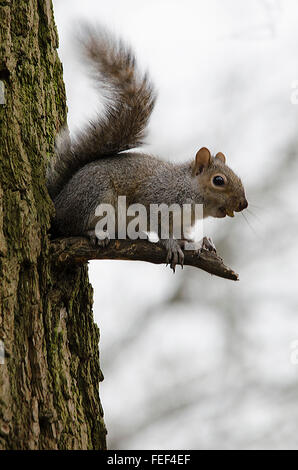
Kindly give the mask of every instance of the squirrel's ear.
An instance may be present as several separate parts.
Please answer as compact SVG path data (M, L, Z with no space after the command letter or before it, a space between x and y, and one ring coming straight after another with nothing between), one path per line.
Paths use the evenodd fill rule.
M226 158L224 154L221 152L220 152L216 154L215 158L219 159L220 160L224 163L226 162Z
M211 156L210 152L207 148L203 147L197 152L194 164L194 174L197 175L201 173L205 169L209 166L211 160Z

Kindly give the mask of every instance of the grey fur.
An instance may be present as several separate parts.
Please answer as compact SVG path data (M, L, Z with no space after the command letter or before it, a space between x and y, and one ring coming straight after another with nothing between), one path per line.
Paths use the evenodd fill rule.
M170 205L174 203L181 205L188 202L203 202L192 186L190 164L176 165L162 161L155 157L140 153L125 153L111 158L104 158L86 165L78 171L64 187L55 200L56 213L55 228L59 233L67 235L79 235L95 228L95 209L99 203L108 203L117 208L117 200L119 196L126 196L128 205L136 203L143 204L149 210L150 204L159 204L164 203Z

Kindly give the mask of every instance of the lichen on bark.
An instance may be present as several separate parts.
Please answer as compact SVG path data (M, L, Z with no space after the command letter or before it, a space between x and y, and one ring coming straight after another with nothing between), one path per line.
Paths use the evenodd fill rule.
M48 234L53 207L45 186L45 171L47 160L53 153L54 138L60 127L66 123L66 103L61 64L57 55L58 37L54 22L51 0L0 0L0 78L5 86L6 105L0 105L0 340L4 341L6 355L4 364L0 366L0 449L104 449L106 434L98 391L99 383L102 379L98 349L99 331L93 320L92 307L92 293L86 266L62 269L50 258Z

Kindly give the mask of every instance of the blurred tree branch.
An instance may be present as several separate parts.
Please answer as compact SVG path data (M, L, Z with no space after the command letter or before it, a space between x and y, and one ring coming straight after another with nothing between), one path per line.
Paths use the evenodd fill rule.
M158 243L152 243L146 240L113 240L105 247L98 247L91 244L86 238L78 237L72 237L70 238L60 238L52 241L51 249L57 263L72 264L83 264L90 260L100 259L131 260L144 261L156 264L164 264L166 259L166 253L164 248ZM196 267L216 276L232 280L238 280L238 274L224 264L222 259L214 252L203 249L200 252L191 250L184 250L184 265Z

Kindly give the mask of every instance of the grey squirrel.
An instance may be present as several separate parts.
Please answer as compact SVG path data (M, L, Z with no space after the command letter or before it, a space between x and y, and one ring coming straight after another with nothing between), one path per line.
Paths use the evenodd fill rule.
M220 217L233 216L235 211L242 211L248 205L241 179L225 164L225 156L220 152L213 157L205 146L199 150L192 161L181 164L174 164L143 153L129 152L143 143L147 124L153 109L156 97L153 87L147 75L141 75L137 69L135 58L131 50L121 41L116 40L106 31L88 28L83 35L83 54L92 66L92 71L98 87L105 91L108 98L104 115L94 120L71 141L67 133L60 135L57 142L55 158L51 161L47 176L47 187L55 205L56 213L53 225L55 234L65 236L87 236L94 241L96 220L95 210L99 203L108 203L116 207L118 196L126 195L128 205L138 203L148 207L152 204L192 204L203 204L204 216ZM176 264L183 264L185 238L176 239L170 234L169 238L161 241L167 251L167 260L175 271ZM108 243L108 239L97 243ZM192 217L192 225L196 221Z

